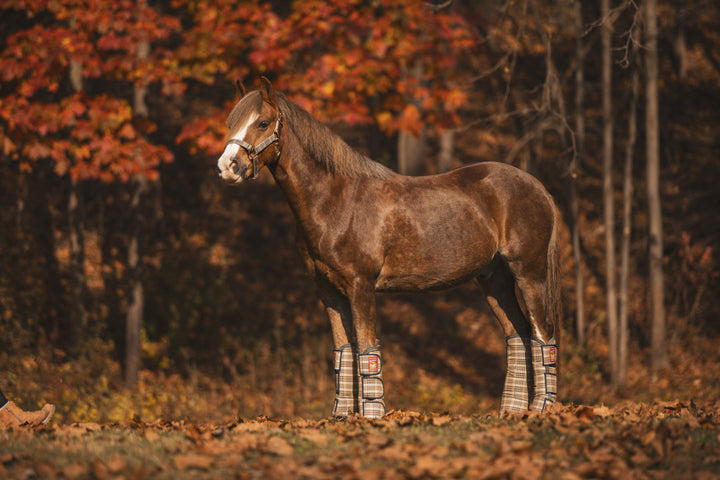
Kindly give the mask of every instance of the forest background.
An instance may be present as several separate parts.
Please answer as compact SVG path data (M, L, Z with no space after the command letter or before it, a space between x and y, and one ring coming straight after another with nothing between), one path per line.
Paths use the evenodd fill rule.
M378 1L241 1L0 1L0 252L0 388L27 408L48 401L57 404L56 421L120 422L135 417L208 421L260 415L322 417L329 415L333 389L330 330L314 288L295 253L293 217L268 172L241 188L229 188L216 179L215 168L238 78L252 89L261 74L362 152L406 174L431 174L473 162L495 160L514 164L535 174L554 195L562 215L564 326L560 399L574 403L718 398L718 281L719 199L720 7L711 0L582 2L533 0ZM504 339L474 284L438 295L378 297L388 407L462 414L495 412L504 374ZM653 192L661 198L661 240L652 228ZM650 253L659 246L661 277Z

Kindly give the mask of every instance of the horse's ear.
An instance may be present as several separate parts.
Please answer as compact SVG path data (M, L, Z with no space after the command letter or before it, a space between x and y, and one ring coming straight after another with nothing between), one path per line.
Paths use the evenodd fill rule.
M274 107L277 107L276 95L272 85L269 79L262 75L261 80L261 93L264 101Z
M246 92L243 84L238 78L235 83L237 91L236 92L236 99L239 100L243 97L244 97Z

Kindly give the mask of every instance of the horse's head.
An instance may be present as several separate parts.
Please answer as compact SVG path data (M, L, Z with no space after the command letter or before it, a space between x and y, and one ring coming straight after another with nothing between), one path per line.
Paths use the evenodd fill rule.
M280 157L280 138L282 126L282 118L277 105L277 99L273 88L269 80L263 77L260 90L244 95L244 89L239 89L241 97L229 115L227 121L228 134L224 151L218 161L217 168L220 178L226 182L235 185L240 184L244 180L256 178L260 169L264 166L274 163Z

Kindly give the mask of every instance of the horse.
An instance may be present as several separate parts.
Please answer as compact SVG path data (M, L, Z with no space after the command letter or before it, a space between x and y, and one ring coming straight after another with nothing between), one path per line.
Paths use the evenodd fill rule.
M436 175L412 177L401 175L351 148L342 139L262 78L260 89L245 94L239 83L239 99L228 116L226 144L216 166L219 178L234 186L257 177L261 168L267 168L282 191L296 220L298 251L316 285L332 328L335 396L331 414L337 418L355 414L381 419L386 413L382 355L376 333L376 293L414 293L448 289L472 280L477 282L505 334L507 368L499 412L543 411L557 399L557 364L561 311L558 251L558 214L554 201L539 180L524 171L504 163L481 162Z

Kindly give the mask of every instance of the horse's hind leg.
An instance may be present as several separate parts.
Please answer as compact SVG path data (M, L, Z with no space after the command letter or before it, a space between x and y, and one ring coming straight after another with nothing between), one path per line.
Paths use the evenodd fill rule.
M519 300L523 306L532 328L532 336L530 344L532 354L533 384L533 398L531 406L534 411L543 412L546 406L555 402L557 395L557 351L556 332L548 329L546 318L548 311L546 302L551 300L544 298L541 282L529 280L521 276L517 276L517 283L520 294Z
M515 292L515 284L513 276L504 261L496 257L494 270L489 277L478 277L478 281L490 306L503 329L506 339L506 348L507 370L500 407L500 411L521 412L527 411L529 407L529 396L532 377L530 342L530 326L519 306Z

